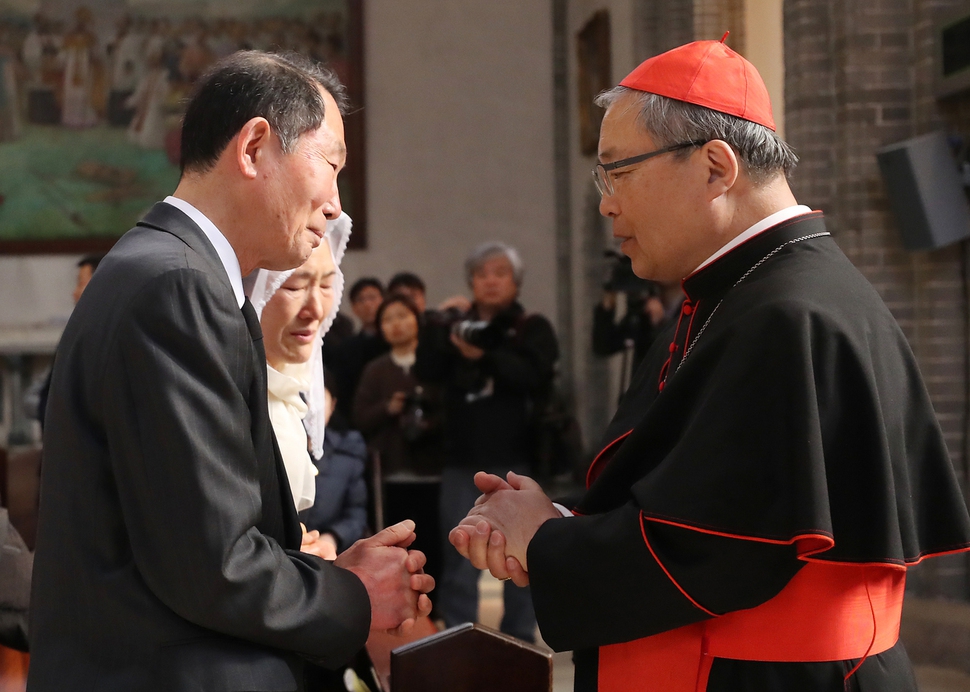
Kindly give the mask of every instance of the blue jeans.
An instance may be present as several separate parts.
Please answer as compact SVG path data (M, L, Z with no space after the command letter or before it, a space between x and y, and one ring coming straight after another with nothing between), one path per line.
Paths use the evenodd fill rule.
M442 474L440 502L440 512L442 535L444 541L441 579L435 590L437 594L437 610L444 618L447 628L467 622L476 622L478 613L479 591L478 585L480 573L467 559L463 558L447 540L447 535L467 514L481 494L472 481L477 469L470 469L445 467ZM516 587L510 580L504 583L504 612L500 628L502 632L529 642L534 642L536 622L529 587ZM528 468L509 468L482 469L503 477L509 469L518 473L528 473Z

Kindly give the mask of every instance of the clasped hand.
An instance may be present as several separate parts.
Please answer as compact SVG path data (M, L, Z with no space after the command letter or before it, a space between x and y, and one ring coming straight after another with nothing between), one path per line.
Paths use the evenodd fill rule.
M359 540L335 559L334 564L352 572L359 577L366 589L371 603L371 629L391 631L402 635L413 627L417 619L428 615L431 610L431 601L427 595L434 587L434 578L422 572L427 558L422 552L407 549L415 539L414 522L407 520L386 528L369 538Z
M560 514L538 484L529 477L509 472L506 481L495 475L480 472L475 475L475 484L482 493L466 517L449 533L449 540L463 557L467 557L477 569L488 569L497 579L510 579L519 586L526 586L529 582L527 552L529 544L541 525L549 519L562 518Z

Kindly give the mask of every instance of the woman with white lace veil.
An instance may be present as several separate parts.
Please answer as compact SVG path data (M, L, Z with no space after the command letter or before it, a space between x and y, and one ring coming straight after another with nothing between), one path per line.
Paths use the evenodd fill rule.
M279 445L296 509L299 513L314 504L317 469L310 456L319 459L323 456L324 431L329 414L324 385L322 354L323 338L337 315L345 281L340 266L349 238L352 224L349 216L343 213L339 218L328 223L325 239L301 266L289 271L258 270L249 296L262 325L267 362L269 414ZM304 550L332 559L336 556L336 543L331 540L319 545L318 536L311 534L304 538Z

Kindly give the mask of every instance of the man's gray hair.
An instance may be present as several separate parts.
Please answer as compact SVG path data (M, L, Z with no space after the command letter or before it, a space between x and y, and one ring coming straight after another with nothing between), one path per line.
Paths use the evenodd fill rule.
M495 257L505 257L511 264L513 271L513 278L517 287L521 287L524 275L524 265L518 252L514 247L498 241L491 241L482 244L475 248L466 259L465 263L466 281L471 285L473 276L487 261Z
M765 126L708 108L655 94L619 86L599 94L594 101L599 107L608 108L624 95L634 94L632 106L639 108L638 122L659 148L690 141L722 140L734 149L744 170L755 185L763 184L779 173L789 176L797 163L798 158L789 146L774 132ZM690 156L692 148L672 152L674 156L685 158Z

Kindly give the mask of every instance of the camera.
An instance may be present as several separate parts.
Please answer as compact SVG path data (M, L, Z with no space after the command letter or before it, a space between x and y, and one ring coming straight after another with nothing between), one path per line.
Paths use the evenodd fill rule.
M648 302L652 299L662 299L661 287L657 283L639 278L633 271L631 259L621 253L608 249L604 254L607 259L608 271L608 278L603 284L604 290L614 293L624 293L626 306L624 316L614 328L621 339L628 342L644 338L644 330L651 328L645 309ZM609 355L609 353L602 353L599 355Z
M603 288L607 291L627 294L628 298L643 300L649 297L661 295L657 283L639 278L632 269L632 260L625 255L614 250L606 250L603 255L607 258L608 272L608 278L603 284Z
M493 349L502 342L506 329L495 320L488 321L468 319L465 313L457 308L450 308L445 310L429 311L426 318L429 324L443 329L472 345L485 350Z
M404 438L411 443L415 442L425 435L428 429L428 423L426 417L423 386L415 386L414 391L408 394L405 400L404 414L401 418L401 422Z

